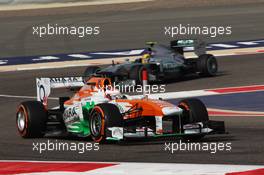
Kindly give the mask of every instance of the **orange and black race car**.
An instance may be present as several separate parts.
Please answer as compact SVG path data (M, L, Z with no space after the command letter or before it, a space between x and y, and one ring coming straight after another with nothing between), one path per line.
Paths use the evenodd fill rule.
M25 138L33 138L42 137L46 134L58 133L58 131L70 133L78 137L92 137L93 141L100 142L111 140L124 140L130 138L140 138L157 137L174 136L194 138L200 138L209 134L220 134L225 133L225 129L224 122L220 121L213 121L209 120L207 111L205 106L199 99L184 99L177 105L172 104L162 100L150 99L146 96L138 97L134 97L122 94L111 85L110 79L99 77L93 77L84 83L81 77L67 77L63 78L37 78L37 91L38 101L26 101L21 103L18 108L16 116L16 122L19 134ZM75 87L82 86L71 98L65 97L60 97L60 105L56 108L48 109L47 101L52 88Z

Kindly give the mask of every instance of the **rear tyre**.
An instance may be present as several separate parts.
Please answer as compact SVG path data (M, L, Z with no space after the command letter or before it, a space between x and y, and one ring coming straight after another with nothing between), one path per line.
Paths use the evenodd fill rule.
M218 64L216 59L213 55L209 54L203 54L205 55L200 55L197 62L197 69L201 76L209 77L210 76L215 76L217 74L218 68Z
M99 104L95 106L90 115L90 127L91 135L92 139L96 142L100 142L101 143L106 141L107 130L105 130L109 127L122 127L123 125L123 117L118 108L118 107L113 104L107 103L102 103L104 104Z
M142 75L143 70L147 70L144 66L140 65L136 66L133 66L130 70L129 75L129 79L135 80L136 85L141 85L143 84Z
M45 135L47 119L47 111L41 102L37 101L25 101L27 102L22 102L19 106L16 115L16 125L19 133L22 137L27 138L40 138L44 136Z
M90 77L91 76L95 74L99 71L100 71L100 67L96 66L88 66L85 70L83 74L84 80L86 80L87 81Z

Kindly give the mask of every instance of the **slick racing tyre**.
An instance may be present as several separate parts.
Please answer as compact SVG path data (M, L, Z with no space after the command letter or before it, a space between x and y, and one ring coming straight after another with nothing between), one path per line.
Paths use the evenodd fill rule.
M90 125L91 136L94 141L96 142L100 142L101 143L106 141L107 129L109 127L122 127L123 125L123 117L118 108L118 107L113 104L107 103L102 103L104 104L99 104L95 106L91 112L89 121Z
M195 123L200 122L205 122L209 120L208 113L206 108L204 104L199 99L191 98L189 99L185 99L179 102L178 107L182 108L183 110L183 124Z
M195 123L200 122L205 122L209 120L208 113L206 108L204 104L199 100L195 98L191 98L189 99L185 99L179 102L178 107L182 108L183 110L183 124Z
M83 74L84 80L88 81L90 76L97 73L99 70L100 72L100 67L96 66L88 66L84 72Z
M38 101L25 101L27 102L22 102L19 106L16 115L16 125L19 133L22 137L27 138L40 138L44 136L45 135L47 118L47 111L44 107L42 103Z
M197 69L201 76L215 76L217 74L218 68L218 64L216 59L213 55L209 54L203 54L205 55L200 55L197 62Z
M138 66L133 66L130 70L129 75L129 79L135 80L137 86L138 85L142 85L143 83L142 77L142 73L144 69L147 70L144 66L140 65L136 65Z
M182 108L183 110L182 123L183 125L188 124L196 123L200 122L204 123L209 121L208 113L206 108L204 104L198 99L193 98L191 99L185 99L179 102L178 107ZM196 140L200 139L204 137L204 134L198 134L196 135L188 135L184 137L185 139L192 140Z

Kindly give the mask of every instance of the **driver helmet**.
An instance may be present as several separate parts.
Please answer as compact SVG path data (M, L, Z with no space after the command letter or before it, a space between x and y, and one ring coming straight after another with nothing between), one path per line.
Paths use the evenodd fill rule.
M105 93L105 95L109 100L113 100L120 99L122 95L121 94L119 90L112 88L106 88Z
M148 52L146 55L145 53L142 57L142 61L143 65L145 63L147 63L150 58L150 54Z

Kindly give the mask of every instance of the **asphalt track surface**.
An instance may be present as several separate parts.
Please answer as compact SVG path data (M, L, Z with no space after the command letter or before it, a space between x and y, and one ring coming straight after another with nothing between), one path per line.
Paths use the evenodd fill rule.
M22 17L0 17L1 27L0 31L2 46L0 51L5 56L15 56L41 54L83 51L90 47L95 50L101 50L121 48L132 48L149 39L165 41L164 37L160 36L162 32L161 28L165 23L190 21L201 24L213 24L217 23L233 25L235 30L233 35L229 37L218 38L215 40L234 40L263 38L263 11L264 7L254 3L249 5L240 5L217 8L213 6L208 7L179 9L176 11L172 9L158 9L154 12L143 8L133 8L133 10L120 11L115 13L111 12L102 13L102 18L84 12L65 15L52 16L42 15L37 16L31 15L26 19ZM136 162L204 163L220 164L264 164L264 141L263 137L264 125L264 117L214 117L213 119L225 121L229 134L218 137L214 136L206 137L201 141L208 142L232 142L232 152L218 152L214 154L207 152L176 152L172 154L164 151L164 140L156 141L132 141L125 143L100 145L100 151L93 151L82 154L68 151L52 151L41 154L33 150L32 142L46 142L48 139L23 139L18 136L15 125L15 110L17 105L26 99L0 97L0 140L0 159L33 160L109 161ZM166 91L174 91L204 89L245 85L263 84L263 71L264 63L263 54L252 55L219 57L220 72L218 76L213 78L204 78L190 77L178 82L168 83ZM111 35L106 34L100 39L88 40L49 39L41 41L26 34L32 24L45 22L58 21L69 23L83 23L89 21L93 21L107 26L107 30ZM85 67L77 68L48 70L26 71L0 73L0 94L35 96L35 77L52 76L80 75ZM86 142L86 139L77 140L70 138L59 138L58 142ZM64 95L68 92L59 92L55 95ZM57 138L48 138L55 142ZM191 18L194 13L199 15ZM91 45L92 41L96 44Z
M51 9L35 10L16 12L6 12L2 11L0 15L0 22L1 26L0 31L0 54L0 58L19 56L44 55L52 54L112 50L120 49L143 48L146 41L157 41L167 43L172 39L164 34L164 26L176 26L180 24L195 26L217 26L232 27L232 35L222 35L215 38L207 38L208 42L229 41L236 41L256 39L263 39L263 25L264 12L263 0L244 0L241 2L238 0L231 1L225 0L212 1L208 0L188 0L183 2L171 0L166 0L166 2L160 1L131 4L99 6L77 7L57 9ZM101 35L82 38L71 36L51 36L40 38L35 35L32 35L33 31L32 27L41 26L47 26L47 24L58 24L58 26L100 26L101 30Z

